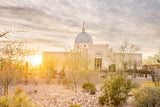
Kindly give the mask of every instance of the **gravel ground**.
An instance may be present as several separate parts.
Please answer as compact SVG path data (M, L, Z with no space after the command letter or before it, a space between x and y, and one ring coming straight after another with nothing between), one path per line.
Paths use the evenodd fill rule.
M99 97L101 92L99 91L94 95L90 95L87 93L85 93L80 90L79 90L76 92L72 91L72 90L65 87L65 86L54 84L48 84L50 85L44 84L34 85L28 84L30 85L18 85L10 86L10 93L14 93L14 92L16 89L16 87L19 87L24 89L28 96L32 101L33 104L39 107L68 107L70 105L77 104L82 106L83 107L100 107L100 105L98 103L98 97Z
M98 90L95 95L90 95L81 91L83 89L79 88L80 89L76 92L75 92L71 89L70 89L65 86L56 84L57 83L51 84L42 84L44 83L36 85L31 84L27 85L20 84L16 85L11 85L9 88L9 93L12 94L13 94L17 87L23 88L27 94L28 98L30 98L31 99L33 104L39 107L67 107L70 105L77 104L82 106L83 107L101 107L98 103L98 98L101 94L101 92L102 91ZM132 82L136 82L140 84L142 84L146 81L151 81L151 78L146 79L144 78L138 78L133 80ZM130 100L132 98L130 97L122 107L133 107ZM99 86L98 84L97 89L99 89L100 85ZM1 91L2 93L2 90L0 90Z

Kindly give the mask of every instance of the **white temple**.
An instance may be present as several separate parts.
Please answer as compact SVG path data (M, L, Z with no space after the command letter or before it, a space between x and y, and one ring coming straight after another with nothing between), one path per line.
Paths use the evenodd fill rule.
M120 68L129 69L141 69L142 67L142 54L140 53L115 53L110 49L108 44L104 45L102 45L94 44L93 41L92 37L87 33L86 34L84 24L83 22L82 32L79 33L75 40L74 49L70 51L75 52L82 52L85 57L89 59L91 63L88 65L88 69L92 70L101 69L109 69L111 66L115 68L113 69L122 69ZM47 61L46 57L50 57L49 59L56 57L63 59L64 57L65 52L43 52L43 62L47 62ZM61 67L64 65L61 63L56 62L59 67Z

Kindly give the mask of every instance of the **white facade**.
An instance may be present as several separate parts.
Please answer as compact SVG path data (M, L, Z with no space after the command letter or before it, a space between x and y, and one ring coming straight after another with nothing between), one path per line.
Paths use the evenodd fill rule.
M97 67L101 69L108 69L110 65L115 65L116 69L124 69L122 68L129 69L134 69L136 67L137 69L141 69L142 67L142 54L136 53L124 53L126 54L119 53L115 53L110 49L108 44L104 45L98 45L93 44L93 42L92 38L89 34L85 32L84 23L83 25L82 32L78 34L78 35L75 40L75 43L73 51L79 51L86 55L88 59L92 61L91 62L89 66L89 69L96 69ZM122 57L123 55L123 59Z
M75 40L75 42L74 49L71 51L76 52L78 52L77 51L82 53L82 54L86 56L86 58L90 60L90 64L88 65L88 69L94 70L95 69L107 69L110 67L108 66L114 65L116 69L123 69L121 68L127 69L131 69L135 68L140 69L142 68L142 54L136 53L124 53L126 54L119 53L115 53L110 49L108 44L104 45L98 45L93 44L93 42L92 38L89 34L85 32L84 23L83 25L82 32L78 34L78 35ZM55 52L52 52L53 56L54 54L58 55ZM46 52L45 51L43 56L45 56ZM123 55L123 59L122 57Z

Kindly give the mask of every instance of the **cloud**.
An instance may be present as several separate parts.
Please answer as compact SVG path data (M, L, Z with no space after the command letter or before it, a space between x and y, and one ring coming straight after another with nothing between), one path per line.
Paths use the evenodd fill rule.
M146 50L148 49L149 54L150 49L154 50L153 55L155 52L155 50L158 50L160 46L160 21L159 23L160 15L160 4L159 0L98 0L87 0L83 1L77 0L20 0L1 0L0 5L0 10L1 14L0 19L1 28L9 26L13 28L19 29L23 29L29 33L24 34L14 35L13 37L23 40L31 41L40 46L42 44L48 48L48 49L52 49L54 46L58 48L59 46L59 51L63 47L73 45L75 38L81 30L82 22L85 21L86 23L85 27L87 32L94 38L95 43L101 43L98 41L103 41L103 43L109 43L114 49L118 49L120 44L122 43L124 39L127 39L141 47L143 53L147 54ZM20 39L21 35L23 37Z

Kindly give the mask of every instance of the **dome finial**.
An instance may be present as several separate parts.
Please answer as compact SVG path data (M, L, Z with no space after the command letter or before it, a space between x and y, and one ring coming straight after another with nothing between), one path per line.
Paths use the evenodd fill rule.
M83 22L82 32L85 32L85 27L84 26L85 22Z

